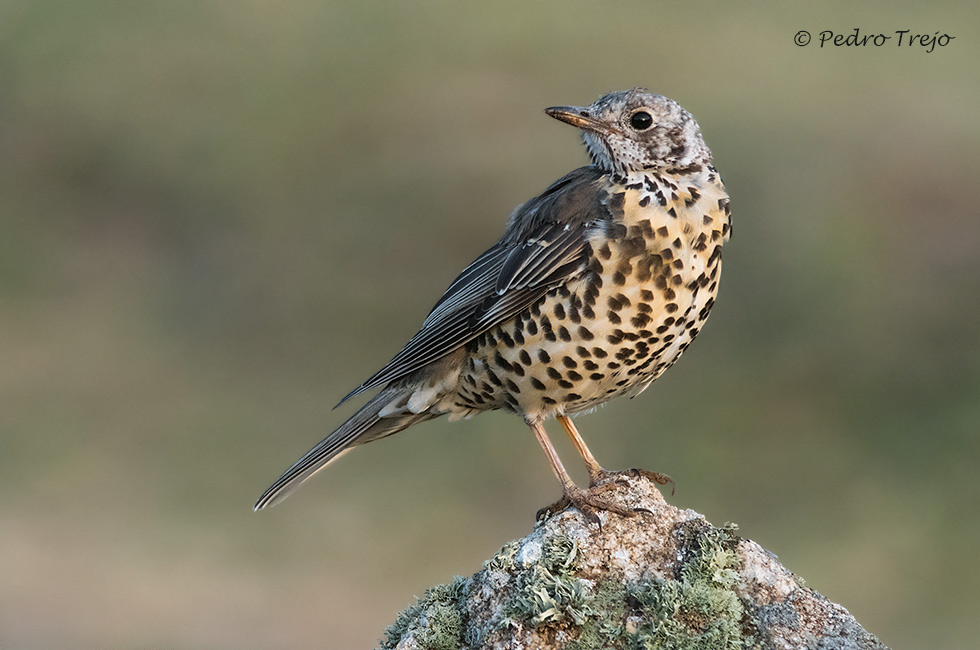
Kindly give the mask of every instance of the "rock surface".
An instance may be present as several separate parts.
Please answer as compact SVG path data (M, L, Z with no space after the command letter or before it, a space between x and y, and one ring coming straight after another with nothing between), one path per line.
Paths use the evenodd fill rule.
M606 499L645 510L633 518L600 512L601 528L572 508L539 522L532 534L507 544L473 576L431 588L387 629L383 649L455 650L485 648L521 650L554 649L658 648L735 650L741 648L846 650L887 649L843 608L810 589L757 543L736 536L734 526L714 527L696 512L669 506L650 480L625 474L604 485Z

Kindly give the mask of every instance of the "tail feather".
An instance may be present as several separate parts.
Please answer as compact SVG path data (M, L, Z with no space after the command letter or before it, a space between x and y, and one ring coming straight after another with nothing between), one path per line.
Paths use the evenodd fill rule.
M297 487L331 462L354 446L396 433L416 423L436 417L428 412L417 413L405 412L383 416L378 415L402 395L400 390L389 388L381 392L339 427L304 455L264 492L252 509L256 511L275 505L284 499Z

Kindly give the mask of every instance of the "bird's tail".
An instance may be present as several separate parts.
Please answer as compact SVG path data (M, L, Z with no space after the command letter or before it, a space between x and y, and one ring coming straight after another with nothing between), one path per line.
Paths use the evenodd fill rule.
M403 408L392 408L396 403L405 401L404 391L391 387L381 392L339 427L304 455L264 492L252 509L256 511L278 504L302 483L350 448L396 433L416 423L436 417L436 415L427 411L415 413Z

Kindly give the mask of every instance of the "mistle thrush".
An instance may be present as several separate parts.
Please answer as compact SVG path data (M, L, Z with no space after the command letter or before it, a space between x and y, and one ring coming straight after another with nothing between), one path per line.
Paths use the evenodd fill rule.
M721 247L731 233L729 199L693 116L671 99L638 88L606 94L588 107L563 106L546 109L547 115L580 128L593 164L574 170L513 212L502 238L461 273L435 305L419 331L391 361L343 399L380 386L380 393L288 469L257 501L255 510L273 505L342 452L446 413L453 420L500 408L522 416L539 441L564 490L559 506L570 503L594 520L596 508L630 515L632 511L600 497L599 481L608 475L592 456L569 418L621 395L637 395L673 364L699 333L715 300L721 267ZM545 431L543 421L555 416L588 466L591 489L583 490L571 481ZM663 475L646 474L663 483Z

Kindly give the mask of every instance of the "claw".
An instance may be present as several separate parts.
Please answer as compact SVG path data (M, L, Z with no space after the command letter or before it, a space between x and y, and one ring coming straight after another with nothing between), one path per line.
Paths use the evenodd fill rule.
M633 468L627 471L633 476L646 478L660 485L666 485L670 483L672 487L671 496L674 496L675 492L676 484L670 476L665 474L636 468Z
M569 488L560 500L538 511L537 516L538 521L547 515L556 513L573 506L584 516L589 523L594 523L601 529L601 521L597 513L602 510L626 517L636 516L642 509L627 508L597 496L596 492L604 492L613 486L603 486L596 490L584 490L577 488Z

